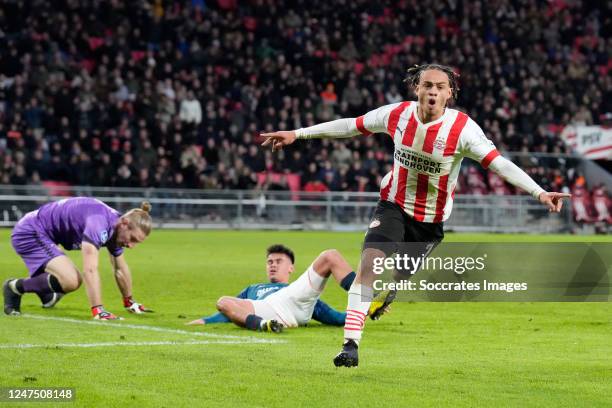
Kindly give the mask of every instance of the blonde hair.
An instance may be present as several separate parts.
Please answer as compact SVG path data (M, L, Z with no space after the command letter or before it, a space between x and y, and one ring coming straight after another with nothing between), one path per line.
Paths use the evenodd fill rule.
M148 201L143 201L140 206L140 208L135 208L130 210L124 214L121 218L127 219L130 223L130 225L134 226L140 229L147 237L150 233L152 228L152 219L150 215L151 205Z

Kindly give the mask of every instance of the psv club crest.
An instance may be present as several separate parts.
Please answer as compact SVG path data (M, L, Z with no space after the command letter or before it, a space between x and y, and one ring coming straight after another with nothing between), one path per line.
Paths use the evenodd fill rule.
M439 150L444 150L446 145L446 143L444 139L442 138L436 138L433 144L434 148L438 149Z

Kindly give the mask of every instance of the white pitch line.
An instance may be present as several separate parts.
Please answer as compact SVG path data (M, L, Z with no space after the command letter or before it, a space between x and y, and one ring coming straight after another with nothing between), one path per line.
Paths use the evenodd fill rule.
M36 315L23 314L22 317L35 319L65 322L78 324L93 325L101 327L127 328L132 329L176 334L192 336L206 337L216 339L231 339L239 341L254 343L265 343L269 344L280 343L287 343L287 340L275 339L266 339L250 336L227 335L201 332L194 332L177 329L172 329L161 327L146 325L141 325L118 323L107 321L91 321L68 318Z
M257 344L261 342L227 340L195 340L193 341L180 342L174 341L159 341L137 342L111 342L89 343L69 343L47 344L6 344L0 345L0 349L21 349L44 348L89 348L104 347L127 346L170 346L193 345L229 344Z

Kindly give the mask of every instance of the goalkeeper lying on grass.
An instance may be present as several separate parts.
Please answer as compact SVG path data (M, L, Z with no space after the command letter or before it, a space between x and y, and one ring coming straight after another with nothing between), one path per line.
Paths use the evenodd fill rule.
M337 250L324 250L297 280L289 284L289 276L294 270L294 253L288 248L282 245L273 245L267 249L267 262L266 267L269 283L248 286L236 297L224 296L219 299L216 305L219 313L192 321L187 325L197 325L232 322L239 326L260 331L280 332L285 327L289 328L307 324L312 319L327 325L344 326L346 314L333 309L319 299L329 276L333 276L343 289L348 290L353 282L355 274L350 266Z

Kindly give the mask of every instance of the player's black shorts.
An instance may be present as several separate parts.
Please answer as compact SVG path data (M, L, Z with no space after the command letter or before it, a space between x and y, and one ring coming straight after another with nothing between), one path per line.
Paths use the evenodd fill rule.
M444 239L443 223L428 223L416 221L411 217L397 204L386 201L379 201L371 220L364 242L364 249L369 248L379 249L387 256L394 254L406 254L412 257L426 257Z

